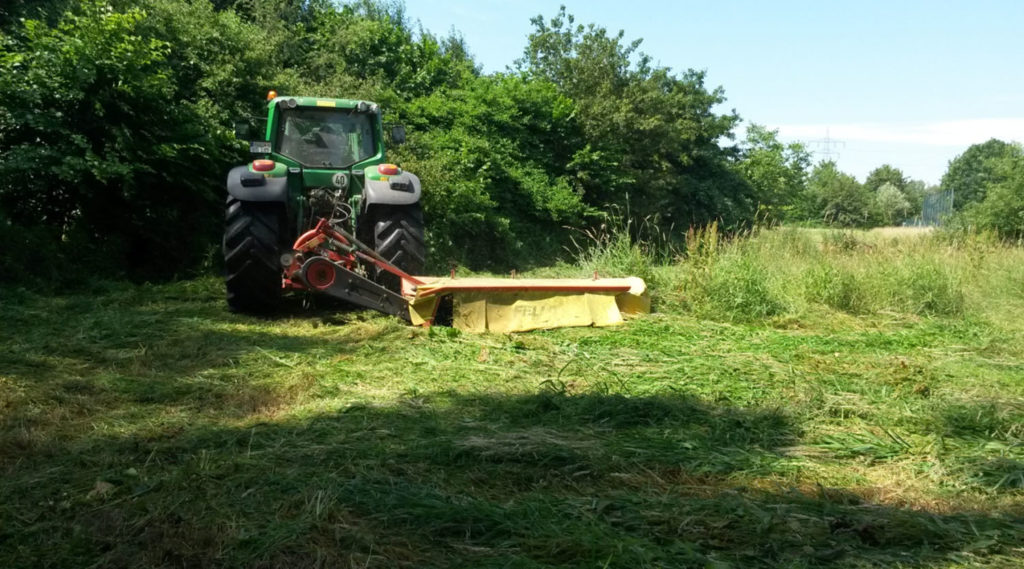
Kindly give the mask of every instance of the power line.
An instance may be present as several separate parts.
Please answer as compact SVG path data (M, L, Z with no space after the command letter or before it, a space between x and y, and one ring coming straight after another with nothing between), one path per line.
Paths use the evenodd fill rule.
M819 154L827 160L833 161L838 159L840 155L839 151L834 148L841 147L845 148L845 141L837 140L830 137L829 129L826 127L826 133L824 138L807 141L809 144L813 144L821 148L814 153Z

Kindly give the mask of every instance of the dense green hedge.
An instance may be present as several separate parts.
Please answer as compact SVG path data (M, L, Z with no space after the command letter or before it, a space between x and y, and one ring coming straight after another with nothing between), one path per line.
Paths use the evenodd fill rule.
M229 130L235 118L261 113L262 94L272 87L279 92L373 99L385 105L389 121L407 123L411 141L395 157L423 177L435 263L499 269L550 261L562 252L569 227L597 222L609 206L629 204L633 216L657 215L662 223L683 226L721 218L727 226L752 220L758 204L754 189L734 168L740 150L729 141L739 118L712 110L725 98L720 89L706 89L701 72L674 73L651 66L632 44L597 27L578 27L563 10L550 20L537 19L520 63L508 73L481 75L460 36L438 37L411 24L400 5L364 1L339 6L327 1L88 0L83 2L20 2L0 14L4 32L0 49L0 226L5 242L3 278L10 278L24 260L12 251L27 248L45 252L82 270L147 278L174 276L216 263L224 172L246 157Z
M19 0L0 11L0 281L61 272L72 280L94 273L152 280L217 268L225 172L245 160L244 143L233 138L232 125L237 118L262 114L265 91L376 100L386 108L386 121L406 123L411 142L394 153L396 160L422 176L434 267L443 270L449 262L498 270L550 262L563 253L570 228L603 223L607 211L618 211L666 228L682 229L716 220L727 230L759 221L811 219L843 225L869 225L895 212L880 213L873 193L827 163L808 176L809 155L800 145L779 143L775 132L754 126L742 142L733 140L740 116L715 112L725 100L723 89L705 87L703 72L656 68L634 43L594 25L580 26L562 9L551 19L535 18L521 59L506 73L482 74L459 35L436 36L408 21L401 4L363 0L340 5L328 0ZM26 270L26 264L42 256L72 271ZM899 195L892 194L891 208L906 208ZM906 182L897 171L894 187L902 191ZM978 219L998 212L977 210Z

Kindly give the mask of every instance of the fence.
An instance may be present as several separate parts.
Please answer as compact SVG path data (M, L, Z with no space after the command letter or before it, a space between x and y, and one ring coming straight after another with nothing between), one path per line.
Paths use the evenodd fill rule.
M934 226L942 224L953 212L953 202L954 196L952 190L946 190L927 194L924 198L921 215L917 218L910 221L906 224L913 225Z

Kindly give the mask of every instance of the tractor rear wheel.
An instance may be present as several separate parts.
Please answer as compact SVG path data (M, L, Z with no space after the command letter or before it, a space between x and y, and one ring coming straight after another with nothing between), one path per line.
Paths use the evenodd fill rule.
M374 248L382 257L401 270L411 275L421 275L425 266L427 251L423 213L420 203L405 205L372 205L364 215L359 227L364 228L360 240ZM374 266L371 274L376 282L388 289L397 292L401 292L401 279L395 275Z
M223 247L226 271L227 302L230 310L236 312L263 313L273 310L280 300L282 289L282 269L280 263L280 256L285 244L285 221L283 208L277 203L241 201L229 196L227 200Z

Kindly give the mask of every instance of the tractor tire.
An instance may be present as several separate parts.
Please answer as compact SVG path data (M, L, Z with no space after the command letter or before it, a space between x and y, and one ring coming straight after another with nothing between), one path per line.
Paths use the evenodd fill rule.
M411 275L421 275L425 266L427 253L423 212L420 203L406 205L372 205L364 215L360 227L364 228L363 235L360 240L374 248L382 257L401 270ZM401 278L375 266L369 273L377 283L395 292L401 292Z
M229 196L227 200L223 248L226 271L225 281L228 307L232 312L255 313L267 313L277 308L282 292L282 269L279 258L285 246L285 219L283 207L276 203L241 201Z

